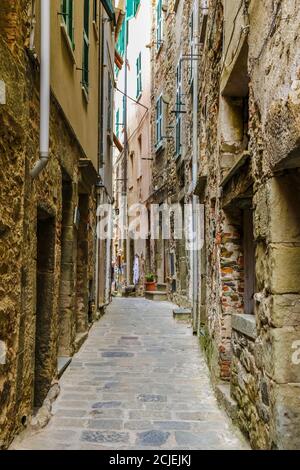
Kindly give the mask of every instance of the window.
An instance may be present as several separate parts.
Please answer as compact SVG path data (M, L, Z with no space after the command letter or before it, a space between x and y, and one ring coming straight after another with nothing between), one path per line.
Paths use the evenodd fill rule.
M156 34L157 46L157 50L159 50L163 42L163 25L162 6L162 0L157 0L156 20Z
M63 0L62 3L62 16L64 20L66 27L67 32L71 42L73 48L74 50L74 17L73 0Z
M85 90L87 91L89 86L89 13L90 9L89 0L84 0L84 17L83 40L83 53L82 80L82 84Z
M140 3L141 0L127 0L127 8L126 6L127 14L127 19L129 19L133 18L136 14L138 10Z
M115 125L116 129L116 135L119 140L120 132L120 110L118 109L116 113L116 121Z
M177 65L176 74L176 108L175 113L176 119L175 134L176 132L175 141L175 154L177 158L181 154L182 122L182 62L181 57Z
M108 121L107 122L107 126L108 132L111 132L112 131L113 111L113 90L112 81L110 75L108 75L108 96L107 117Z
M126 25L126 21L123 21L123 22L118 38L117 45L117 49L118 53L122 56L124 56L125 52L125 41Z
M141 51L136 61L136 79L137 85L136 92L136 96L138 99L141 95L142 91L142 60Z
M163 98L161 94L156 103L156 147L158 147L161 145L163 137Z

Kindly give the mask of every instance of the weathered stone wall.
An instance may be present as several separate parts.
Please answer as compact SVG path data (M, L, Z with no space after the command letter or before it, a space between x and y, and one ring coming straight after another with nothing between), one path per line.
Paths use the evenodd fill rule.
M154 160L152 182L153 191L151 201L157 204L173 204L187 202L186 194L191 178L191 108L192 104L189 79L190 73L190 61L182 59L182 99L184 103L182 107L182 142L181 157L175 158L175 152L176 88L176 68L180 59L189 53L189 23L192 1L178 2L170 1L167 10L163 12L164 22L164 34L162 46L157 51L156 38L156 1L154 4L152 61L152 105L151 109L152 147L154 154ZM171 232L171 240L155 243L153 266L156 273L164 262L165 278L167 283L169 295L172 300L182 306L191 306L189 295L190 272L189 259L184 240L175 240ZM157 98L162 92L164 103L164 133L163 146L161 150L155 152L155 107ZM175 274L171 274L170 254L174 254L175 268Z
M0 189L0 343L7 353L0 362L0 447L6 447L16 432L20 430L33 411L33 406L40 406L48 388L57 375L57 354L59 346L60 315L64 305L60 304L61 278L61 235L63 178L68 177L73 188L70 204L75 208L78 204L78 182L80 178L77 161L84 156L54 97L52 97L50 139L51 153L49 165L36 181L32 181L29 172L38 157L39 141L39 103L38 88L39 80L38 65L28 52L29 19L27 15L31 2L27 1L2 2L0 25L0 78L6 85L7 103L0 106ZM76 315L74 299L69 314L69 343L66 347L71 355L74 350ZM94 254L93 233L88 234L88 266L89 278L93 277ZM95 208L94 193L88 195L90 211L94 213ZM73 282L73 289L68 291L74 298L76 290L76 279L68 279ZM76 264L77 254L74 242L71 255ZM70 241L76 241L76 230L69 232Z
M299 23L299 7L292 1L262 2L253 0L244 4L238 21L242 21L244 38L230 45L231 54L224 65L222 58L223 3L215 0L210 5L201 72L205 79L201 91L200 177L206 177L206 188L200 193L206 209L206 305L201 324L201 341L206 351L215 384L221 379L230 382L231 395L238 403L237 420L255 448L295 449L299 447L300 411L299 391L300 371L296 356L299 337L299 210L298 192L299 184L299 39L297 27ZM237 108L226 109L226 99L231 107L233 102L220 95L220 83L236 73L234 61L245 38L249 49L247 61L247 72L250 78L247 128L242 135ZM253 209L255 252L255 286L253 315L245 315L245 247L240 212L245 206ZM233 172L229 174L243 152L245 158ZM234 99L235 106L241 106L241 101Z

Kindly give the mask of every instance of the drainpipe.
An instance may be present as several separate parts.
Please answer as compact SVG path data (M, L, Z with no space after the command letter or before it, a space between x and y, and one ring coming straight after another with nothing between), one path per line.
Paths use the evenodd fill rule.
M192 169L192 182L193 192L196 186L198 174L198 94L199 72L199 65L197 60L194 68L194 81L193 104L193 146ZM196 333L198 327L198 317L200 281L199 270L199 252L196 246L192 252L193 286L193 328ZM198 220L199 214L197 210L198 198L195 194L192 197L192 217L193 231L198 241L199 233L199 228ZM195 0L194 5L195 29L194 34L197 41L197 48L194 53L198 54L199 46L199 0Z
M33 179L37 177L43 169L47 166L49 159L49 132L50 110L50 0L41 0L41 54L40 77L40 157L34 166L30 173Z

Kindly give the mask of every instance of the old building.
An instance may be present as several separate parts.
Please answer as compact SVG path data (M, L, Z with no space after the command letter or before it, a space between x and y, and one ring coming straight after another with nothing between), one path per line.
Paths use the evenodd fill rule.
M121 56L124 64L117 74L117 87L115 103L115 132L121 146L116 150L115 159L115 211L117 211L116 224L122 227L123 208L127 208L125 215L128 228L122 240L122 233L118 230L115 235L114 261L116 276L116 282L120 285L136 285L139 292L143 294L144 276L151 270L150 257L150 241L147 233L141 233L138 220L140 216L144 228L148 223L148 210L147 203L151 187L151 175L152 161L150 123L151 91L151 54L149 46L151 41L151 24L152 4L150 0L127 2L127 13L117 46L117 52ZM131 230L135 226L137 230L135 236Z
M6 447L15 433L27 424L32 413L43 404L51 385L87 336L89 328L109 298L107 285L103 286L106 273L110 271L110 247L103 248L96 241L96 206L102 198L111 198L112 142L107 131L112 132L113 84L114 29L118 15L111 2L45 0L37 1L22 0L14 2L3 0L1 4L0 27L0 155L1 161L0 182L0 447ZM107 262L95 263L99 256Z
M170 297L182 306L191 307L195 304L196 309L198 295L197 278L198 252L188 247L188 237L196 223L194 208L197 198L192 192L196 182L197 150L197 118L198 72L199 62L197 36L197 17L196 2L188 1L175 1L165 2L159 0L153 3L152 60L152 114L151 118L152 130L153 172L151 203L159 206L160 214L160 236L154 243L154 253L152 262L159 283L165 283ZM171 212L172 205L177 205L177 215L171 220L169 233L163 234L164 222ZM178 233L176 233L176 221L182 218Z
M234 418L249 437L253 448L297 449L300 442L299 362L297 356L299 333L299 224L297 187L298 183L299 121L299 42L297 30L299 11L295 2L223 1L211 0L199 18L200 28L205 36L200 67L201 85L199 100L201 107L199 137L199 171L196 191L205 206L205 248L201 258L202 289L200 325L200 337L207 354L214 381L226 383L218 387L218 393L234 412Z
M151 203L160 205L178 203L192 206L192 214L183 225L194 230L199 222L205 235L201 251L189 250L185 231L180 241L174 235L171 212L171 239L156 239L152 263L159 282L167 283L170 298L179 304L192 308L193 326L205 351L218 395L255 448L296 449L300 444L299 359L299 218L297 208L299 133L299 50L297 28L299 13L296 2L285 1L265 2L242 0L153 1L152 64L152 134L153 170ZM195 220L194 210L199 202L203 205Z

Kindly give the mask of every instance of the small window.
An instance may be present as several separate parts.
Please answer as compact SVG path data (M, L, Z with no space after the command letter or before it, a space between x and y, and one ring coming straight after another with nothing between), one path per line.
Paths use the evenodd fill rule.
M62 17L63 17L67 32L71 42L73 48L73 50L75 46L74 43L74 9L73 0L63 0L62 3Z
M156 105L156 147L158 147L162 144L163 134L163 98L161 94L160 96L157 100Z
M176 157L180 156L181 152L182 140L182 87L182 61L180 57L176 70L176 106L175 113L176 119L175 134L176 132L175 141L175 155Z
M138 98L141 96L142 92L142 60L141 51L136 61L136 80L137 84L136 91L136 97Z
M83 40L83 55L82 80L82 84L85 90L88 91L89 85L89 21L90 7L89 0L84 0L84 17Z
M120 110L118 109L116 113L116 123L115 121L116 135L118 139L120 135Z
M162 5L162 0L157 0L156 19L156 34L157 46L157 50L159 50L163 42L163 24Z

